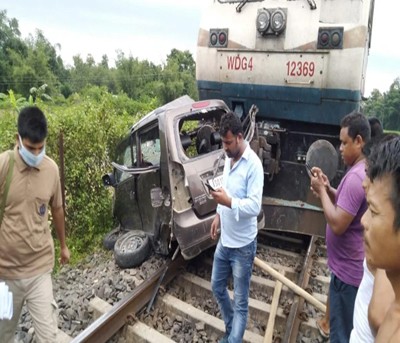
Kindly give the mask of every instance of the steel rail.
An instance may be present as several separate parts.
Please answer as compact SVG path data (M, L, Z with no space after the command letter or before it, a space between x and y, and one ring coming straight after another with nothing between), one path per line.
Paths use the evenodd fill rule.
M181 255L173 261L170 260L146 280L137 287L128 295L122 299L108 312L103 315L72 340L72 343L104 343L109 339L121 328L126 324L129 318L135 318L136 314L153 298L155 293L160 285L160 278L162 281L161 285L165 286L171 281L180 273L187 263Z

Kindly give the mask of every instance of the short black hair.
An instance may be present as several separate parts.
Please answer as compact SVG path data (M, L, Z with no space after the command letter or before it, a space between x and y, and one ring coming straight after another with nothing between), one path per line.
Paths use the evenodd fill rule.
M230 131L231 131L233 135L237 135L240 133L244 133L242 124L239 118L236 114L231 111L226 113L221 117L220 126L220 133L222 136L226 136L229 130Z
M367 174L372 183L376 179L380 179L386 176L391 176L392 183L390 200L393 206L395 212L394 225L395 231L400 231L400 136L384 141L376 145L372 150L370 155L367 160L368 167Z
M371 138L378 137L382 135L383 133L383 129L381 121L376 117L369 117L368 120L370 125L371 131Z
M371 136L371 130L370 125L367 118L363 114L359 112L353 111L347 115L342 119L340 124L341 128L348 128L348 135L354 140L359 134L366 144L370 140Z
M47 136L48 131L47 126L47 122L46 118L44 114L38 107L34 106L29 106L23 108L20 112L18 118L18 133L22 139L29 139L33 143L39 143L44 141Z
M374 147L380 143L390 140L399 136L397 133L381 133L383 134L373 137L371 137L370 141L369 141L363 146L362 151L364 155L364 156L368 157L370 155L371 151Z

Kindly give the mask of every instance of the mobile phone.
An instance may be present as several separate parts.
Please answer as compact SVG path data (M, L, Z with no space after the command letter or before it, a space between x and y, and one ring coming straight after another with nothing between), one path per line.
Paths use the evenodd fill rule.
M314 173L312 172L312 168L306 161L305 165L311 176L315 177Z
M210 182L205 182L205 184L210 191L215 191L215 189L208 183Z

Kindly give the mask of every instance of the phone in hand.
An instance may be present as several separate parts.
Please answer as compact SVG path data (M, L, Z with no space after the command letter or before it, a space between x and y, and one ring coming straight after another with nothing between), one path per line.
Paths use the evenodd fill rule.
M211 191L215 191L216 190L212 187L214 186L210 186L212 185L207 181L208 182L205 182L206 187Z
M305 165L311 176L315 177L314 173L312 171L312 167L307 163L305 163Z

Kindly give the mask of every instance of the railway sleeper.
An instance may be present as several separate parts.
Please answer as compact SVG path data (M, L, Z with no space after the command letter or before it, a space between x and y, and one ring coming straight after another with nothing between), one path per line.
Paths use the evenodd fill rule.
M179 276L178 281L179 286L186 292L188 297L193 296L197 298L204 299L212 299L213 297L211 287L211 283L208 281L189 273L184 274ZM255 322L260 323L267 323L268 317L270 310L270 304L249 297L249 318ZM283 323L285 318L282 308L278 308L277 315ZM233 291L228 291L231 298L233 298Z
M224 322L217 317L219 311L213 296L210 283L212 263L212 257L204 256L193 274L187 272L179 275L167 288L167 294L158 297L151 313L138 315L138 320L131 326L126 325L119 333L125 338L124 342L173 342L175 331L163 326L164 320L181 323L183 328L193 328L195 335L203 335L212 341L217 341L224 333ZM276 283L272 277L255 267L251 280L249 306L249 319L247 328L244 338L244 342L262 342L271 311L270 303L273 296ZM301 264L301 260L305 258L304 254L286 251L273 247L263 247L260 243L258 254L261 259L268 261L268 264L278 270L283 270L286 277L297 283L300 274L298 269ZM313 260L312 268L309 272L308 286L316 299L325 302L329 278L324 262L326 258L320 249ZM300 323L300 330L295 341L300 342L319 341L319 335L315 320L322 314L315 308L303 300L297 314L298 318L303 318ZM292 305L301 299L287 287L283 285L278 304L273 332L274 337L284 339L287 328L288 314ZM111 309L111 305L97 298L91 300L91 305L94 309L94 317L98 317ZM230 290L230 297L234 296ZM196 276L198 272L202 277ZM251 297L255 296L258 300Z
M187 273L179 276L176 282L185 293L186 298L195 297L193 298L208 299L213 298L210 282L193 274ZM265 327L268 321L271 310L271 304L251 298L249 298L249 327L253 326L253 323L264 323L260 334L264 335ZM302 322L302 331L313 337L318 337L319 334L316 325L316 318L322 314L312 306L306 302L303 306L303 312L312 314L312 316L309 315L307 322ZM254 284L258 284L258 291L271 294L273 293L276 283L270 280L264 279L253 275L251 279L251 288L254 288ZM276 335L283 336L286 328L287 317L282 306L279 306L276 314L274 331ZM297 296L284 285L279 299L292 299ZM312 294L316 297L325 302L326 300L326 295L318 294ZM233 298L233 291L228 291L231 298Z
M124 338L124 343L173 343L174 341L147 325L137 320L133 325L126 325L121 331ZM111 310L112 306L105 301L95 296L90 302L90 306L93 310L93 316L95 320L104 314Z
M273 268L277 270L279 269L285 272L285 276L291 280L295 280L297 276L297 274L293 267L282 266L274 263L267 262ZM207 258L204 260L204 264L208 266L210 269L211 271L213 261L212 260L211 258ZM263 273L264 277L269 278L271 279L269 280L273 280L272 276L266 273ZM257 252L257 256L258 258L258 254ZM261 258L261 259L265 260L262 258ZM255 270L254 268L253 272Z
M251 284L250 289L259 292L263 292L268 298L272 299L274 289L275 285L275 281L272 277L270 278L265 278L270 276L263 272L263 277L253 274L251 280ZM323 303L326 303L329 286L330 278L322 275L317 275L314 277L310 277L309 284L314 291L312 295L318 300ZM285 276L292 280L292 281L296 282L297 273L295 271L292 267L288 267L282 266L272 263L268 263L271 267L277 270L279 269L285 271ZM291 291L284 285L282 289L281 297L290 296L288 297L293 297L293 292ZM204 264L208 266L211 270L212 264L212 260L208 258L204 260Z
M172 316L174 315L178 315L185 318L194 324L199 322L204 323L204 329L209 336L216 335L220 337L224 335L225 328L224 323L222 320L202 311L187 303L169 294L166 294L158 299L158 306L165 312ZM243 342L248 343L263 343L263 336L254 333L248 330L246 330L244 335Z

